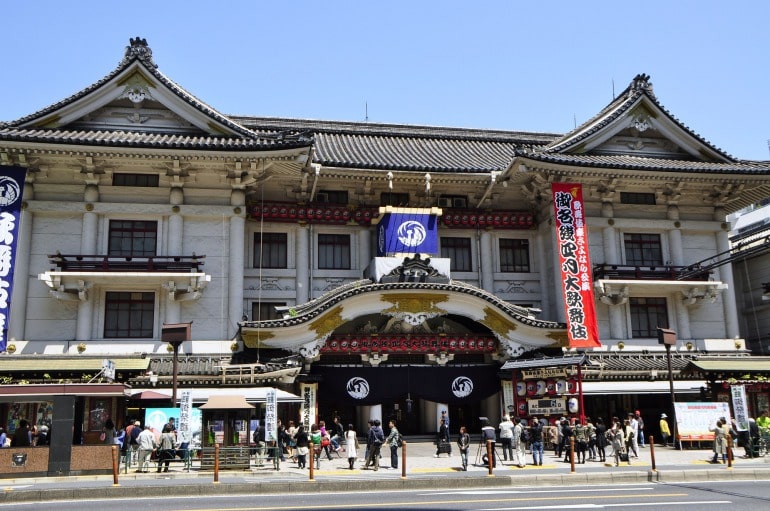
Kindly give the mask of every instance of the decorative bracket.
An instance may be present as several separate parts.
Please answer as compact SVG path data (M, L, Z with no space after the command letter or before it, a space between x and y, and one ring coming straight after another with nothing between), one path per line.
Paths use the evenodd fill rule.
M446 364L454 359L454 354L448 354L445 352L441 352L438 354L428 354L427 357L430 362L433 362L440 366L445 366Z
M614 288L609 285L605 285L597 288L600 301L608 305L613 306L623 305L628 301L629 295L629 287L625 285L618 288Z
M711 303L715 302L721 289L716 287L711 286L709 287L694 287L680 291L683 296L683 303L688 306L694 305L700 302L707 301Z

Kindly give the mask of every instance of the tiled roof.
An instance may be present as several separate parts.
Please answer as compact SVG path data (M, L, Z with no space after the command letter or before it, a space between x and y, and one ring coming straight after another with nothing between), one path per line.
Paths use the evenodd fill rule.
M735 161L733 157L709 142L680 121L659 103L652 89L652 85L649 81L649 75L639 74L632 81L627 88L623 91L608 105L596 115L559 139L554 141L544 149L548 153L565 151L579 144L583 140L589 137L614 121L625 113L643 97L645 97L656 106L666 116L697 140L718 154L726 161Z
M234 138L230 137L177 135L161 133L130 132L121 130L114 131L68 130L4 127L0 126L0 140L7 141L115 147L124 148L128 147L160 149L196 149L229 151L240 150L248 151L289 149L307 147L312 144L312 139L300 134L286 135L253 135L247 138Z
M730 173L766 175L770 172L770 162L739 161L730 163L723 163L643 157L627 155L604 155L562 154L532 150L517 151L517 155L537 161L575 166L618 169L660 171L704 173Z
M184 89L158 70L146 41L140 38L132 39L119 66L97 82L62 100L13 122L0 123L0 140L47 143L60 143L122 147L129 146L137 147L220 150L248 150L287 149L311 146L312 138L295 133L291 134L277 131L256 133L222 114ZM212 136L208 137L102 130L77 131L34 129L35 123L94 92L128 69L133 65L141 66L143 71L152 75L176 96L221 125L238 134L238 137Z
M258 132L265 130L293 130L311 132L315 141L314 150L314 162L329 167L439 172L485 173L504 170L511 164L516 147L548 144L558 135L552 134L422 126L305 120L248 117L234 117L242 124Z

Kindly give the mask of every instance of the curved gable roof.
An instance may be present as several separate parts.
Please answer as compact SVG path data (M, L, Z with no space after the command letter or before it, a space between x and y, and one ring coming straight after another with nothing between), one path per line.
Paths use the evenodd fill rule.
M100 80L72 95L36 112L9 123L0 123L0 139L29 142L109 145L113 146L189 148L223 150L285 149L310 146L313 140L304 134L273 131L255 132L216 110L190 93L159 71L146 40L132 37L119 66ZM104 122L100 119L92 119L104 109L120 110L121 101L124 111L115 115L116 122ZM153 112L164 118L166 124L158 123L154 126L147 122ZM169 118L179 123L171 126ZM132 112L132 106L142 106Z
M596 150L600 144L630 125L635 125L639 134L652 127L688 153L688 159L714 162L729 163L736 162L735 158L713 145L682 123L660 104L653 92L653 88L648 75L640 74L635 77L627 88L595 116L565 135L543 148L544 153L589 153ZM633 118L641 113L641 118ZM636 154L631 150L626 154Z

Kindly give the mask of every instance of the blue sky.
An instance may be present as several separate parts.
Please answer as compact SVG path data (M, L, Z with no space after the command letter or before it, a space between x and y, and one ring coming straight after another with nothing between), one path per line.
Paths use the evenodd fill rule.
M659 101L678 119L718 147L739 158L770 160L770 29L770 2L750 1L681 0L549 2L493 1L309 1L163 0L148 2L26 0L3 3L0 47L0 120L14 120L66 97L100 79L116 67L131 36L146 37L161 72L222 113L347 121L377 122L563 133L595 115L640 72L649 74Z

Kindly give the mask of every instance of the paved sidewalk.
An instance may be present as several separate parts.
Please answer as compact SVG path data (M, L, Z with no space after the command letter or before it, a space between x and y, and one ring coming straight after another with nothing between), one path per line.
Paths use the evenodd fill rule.
M172 465L169 473L138 473L134 471L119 474L116 486L112 475L0 479L0 503L45 500L83 499L96 496L104 498L132 498L140 487L143 496L281 493L292 492L365 491L425 488L429 489L471 487L584 485L591 483L636 483L736 479L770 479L770 458L742 459L743 449L739 448L732 468L709 463L712 453L709 449L690 449L678 450L656 446L654 450L656 470L652 469L650 447L640 449L639 457L615 467L610 463L588 461L584 464L576 464L573 473L571 465L554 456L553 451L545 452L543 466L533 466L531 454L527 453L527 465L523 468L517 467L518 462L499 461L491 477L481 458L483 452L477 444L470 447L468 471L462 471L458 451L454 448L451 456L435 457L435 445L424 440L407 443L406 477L402 477L402 460L399 452L399 470L387 469L389 452L382 457L380 470L363 470L363 461L357 460L354 470L349 470L344 453L330 460L323 458L311 482L308 469L298 469L293 462L281 463L280 470L274 470L271 464L246 470L220 470L217 483L213 471L200 471L196 463L189 472L183 470L181 464ZM497 453L502 461L502 452L498 447Z

